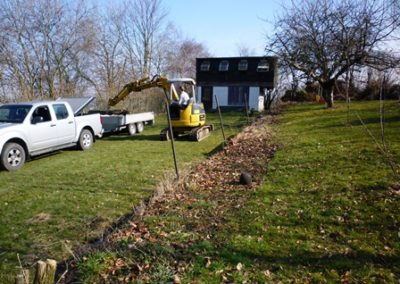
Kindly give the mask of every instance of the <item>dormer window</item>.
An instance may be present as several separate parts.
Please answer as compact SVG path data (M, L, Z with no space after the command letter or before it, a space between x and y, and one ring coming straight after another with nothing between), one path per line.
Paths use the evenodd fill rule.
M267 60L261 60L258 65L257 68L257 72L268 72L270 68L269 63Z
M248 61L246 60L241 60L238 65L238 70L241 71L247 71L248 69Z
M228 71L229 67L229 62L226 60L224 60L220 62L219 67L219 71Z
M200 71L209 71L210 69L210 62L208 61L203 61L200 66Z

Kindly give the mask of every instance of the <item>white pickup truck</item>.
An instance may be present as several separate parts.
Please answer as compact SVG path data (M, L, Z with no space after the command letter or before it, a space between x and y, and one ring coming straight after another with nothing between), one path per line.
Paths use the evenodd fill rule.
M35 102L8 104L4 104L0 106L0 154L1 152L0 166L4 169L10 171L17 170L22 167L27 159L34 156L61 149L77 146L82 150L90 149L95 141L95 137L101 137L102 133L102 126L99 114L81 115L82 109L94 98L84 98L84 100L69 100L71 101L63 100L43 102Z

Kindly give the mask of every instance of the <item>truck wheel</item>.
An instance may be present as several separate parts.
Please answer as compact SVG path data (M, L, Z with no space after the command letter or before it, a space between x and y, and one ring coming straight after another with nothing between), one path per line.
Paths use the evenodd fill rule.
M24 149L20 144L16 143L6 143L3 149L1 156L1 164L2 168L8 171L14 171L19 169L24 165L26 158L25 150Z
M127 128L129 135L132 136L136 134L136 129L137 131L136 125L133 123L132 123L128 125Z
M139 133L143 132L144 128L144 126L143 122L138 122L136 125L138 133Z
M87 150L91 148L93 145L93 135L91 131L87 129L83 129L81 133L79 138L78 145L79 149L83 150Z

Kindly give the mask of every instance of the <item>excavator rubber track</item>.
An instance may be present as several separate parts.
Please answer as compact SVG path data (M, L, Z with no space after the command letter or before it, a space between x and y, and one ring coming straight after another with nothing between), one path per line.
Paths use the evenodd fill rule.
M208 137L213 130L214 128L212 124L208 124L210 125L204 125L199 127L193 128L190 132L190 137L192 141L196 141L198 142Z
M208 124L210 125L205 125L193 128L188 130L187 128L183 129L173 129L173 134L174 138L180 137L181 136L185 136L189 137L190 140L199 142L200 141L208 137L210 134L214 129L213 124ZM164 128L160 133L160 140L163 141L169 141L170 139L169 130L168 128Z
M169 128L165 128L161 130L160 135L160 140L163 141L169 141L170 139ZM174 136L175 138L175 135Z

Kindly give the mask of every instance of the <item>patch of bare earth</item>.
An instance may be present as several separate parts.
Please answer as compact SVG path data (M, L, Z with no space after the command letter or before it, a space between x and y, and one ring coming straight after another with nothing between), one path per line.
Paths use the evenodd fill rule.
M122 226L107 236L103 243L102 249L110 250L121 252L120 243L124 242L129 244L126 249L131 250L132 254L142 255L133 260L122 256L112 261L101 275L104 281L128 283L137 280L148 282L152 282L151 274L155 264L161 257L165 259L173 282L179 283L180 276L190 267L195 256L188 248L194 244L205 240L218 246L219 241L213 238L226 221L225 216L240 209L252 193L262 181L265 175L268 161L273 157L277 147L273 144L271 131L268 127L267 117L260 117L252 125L247 127L235 137L229 140L224 149L197 165L180 180L162 188L162 194L158 194L144 206ZM242 172L250 173L252 180L251 185L242 185L239 181ZM158 252L151 252L152 247L172 248L173 253L160 256Z

